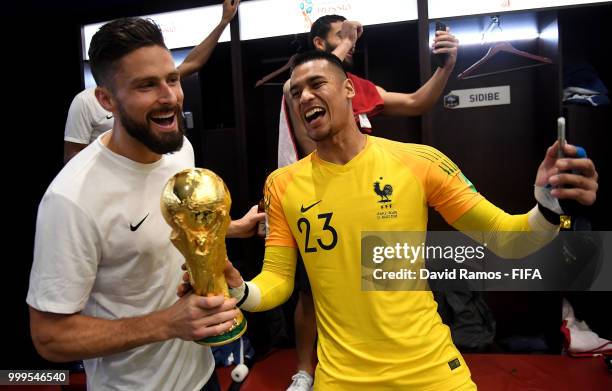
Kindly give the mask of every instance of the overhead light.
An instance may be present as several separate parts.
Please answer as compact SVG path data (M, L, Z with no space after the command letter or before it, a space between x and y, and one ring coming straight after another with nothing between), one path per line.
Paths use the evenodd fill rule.
M527 27L523 28L510 28L499 31L495 31L488 34L484 42L482 38L482 33L478 32L459 32L453 35L459 40L459 45L466 45L485 44L495 42L525 40L531 40L539 38L540 34L535 27L532 28ZM430 45L433 45L433 34L430 38Z

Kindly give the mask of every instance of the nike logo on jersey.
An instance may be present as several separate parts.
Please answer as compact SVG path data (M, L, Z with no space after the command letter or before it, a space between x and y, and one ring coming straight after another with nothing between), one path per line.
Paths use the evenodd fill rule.
M313 204L305 208L302 203L301 208L301 213L305 213L306 212L313 207L322 201L321 199Z
M107 116L106 114L106 119L112 119L113 118L113 114L108 114Z
M134 226L135 225L130 224L130 230L133 232L137 230L140 226L146 219L148 217L149 213L138 223L138 224Z

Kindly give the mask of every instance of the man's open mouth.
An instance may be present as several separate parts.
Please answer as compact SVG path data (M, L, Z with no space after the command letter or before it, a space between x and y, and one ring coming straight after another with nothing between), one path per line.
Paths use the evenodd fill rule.
M320 107L316 107L307 111L304 115L304 119L305 119L307 123L309 123L324 115L326 111L322 108Z
M151 115L150 116L151 120L157 124L164 127L168 127L172 125L174 122L176 114L177 113L173 111L171 112L159 113Z

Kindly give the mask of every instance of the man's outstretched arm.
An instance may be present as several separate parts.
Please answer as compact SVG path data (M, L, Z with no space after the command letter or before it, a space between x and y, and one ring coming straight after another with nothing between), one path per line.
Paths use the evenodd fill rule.
M414 93L404 93L390 92L385 90L378 85L377 88L384 102L383 114L395 116L416 116L421 115L431 109L443 92L449 78L456 63L457 55L458 40L451 34L447 27L447 31L436 31L433 53L436 54L443 53L447 54L445 63L443 67L438 67L430 79Z
M290 297L294 287L295 272L297 257L297 249L292 247L272 246L267 246L264 255L264 264L261 272L254 278L250 281L244 282L238 271L228 261L228 266L225 271L226 279L230 288L230 294L238 300L238 306L246 311L257 312L269 310L282 304Z
M237 300L237 306L247 311L254 312L266 311L282 304L290 297L294 287L295 270L297 258L297 249L292 247L276 246L266 246L262 271L250 281L245 282L240 273L228 259L224 272L231 296ZM177 287L177 296L182 297L192 291L188 271L183 274L183 283ZM183 265L183 270L187 269Z
M539 204L526 214L516 215L510 215L484 199L464 214L451 225L457 229L466 233L479 242L486 242L490 249L500 256L508 258L518 258L526 256L542 247L556 237L559 227L558 217L554 218L557 212L550 210L541 202L540 197L536 191L536 199ZM576 147L571 145L564 145L564 151L566 158L557 158L557 142L548 149L545 157L538 170L535 183L536 188L545 186L549 184L555 187L550 191L552 199L565 199L572 200L584 206L590 206L595 202L598 185L598 175L593 162L585 157L579 155Z
M192 49L182 63L177 68L182 78L186 77L196 72L206 64L218 42L221 35L228 24L230 23L237 11L240 0L223 0L223 11L221 20L219 23L213 30L202 42Z

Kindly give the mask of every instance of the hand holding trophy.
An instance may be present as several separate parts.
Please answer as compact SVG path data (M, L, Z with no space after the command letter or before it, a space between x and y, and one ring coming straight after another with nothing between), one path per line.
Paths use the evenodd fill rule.
M227 258L226 254L225 237L230 221L231 196L222 179L210 170L198 168L184 170L176 174L167 182L161 197L161 210L166 221L172 228L171 240L174 245L185 257L191 284L196 294L203 296L222 295L229 297L228 287L224 275L224 270ZM202 339L196 342L205 345L215 346L227 344L239 338L246 331L247 321L239 310L233 327L223 334Z

